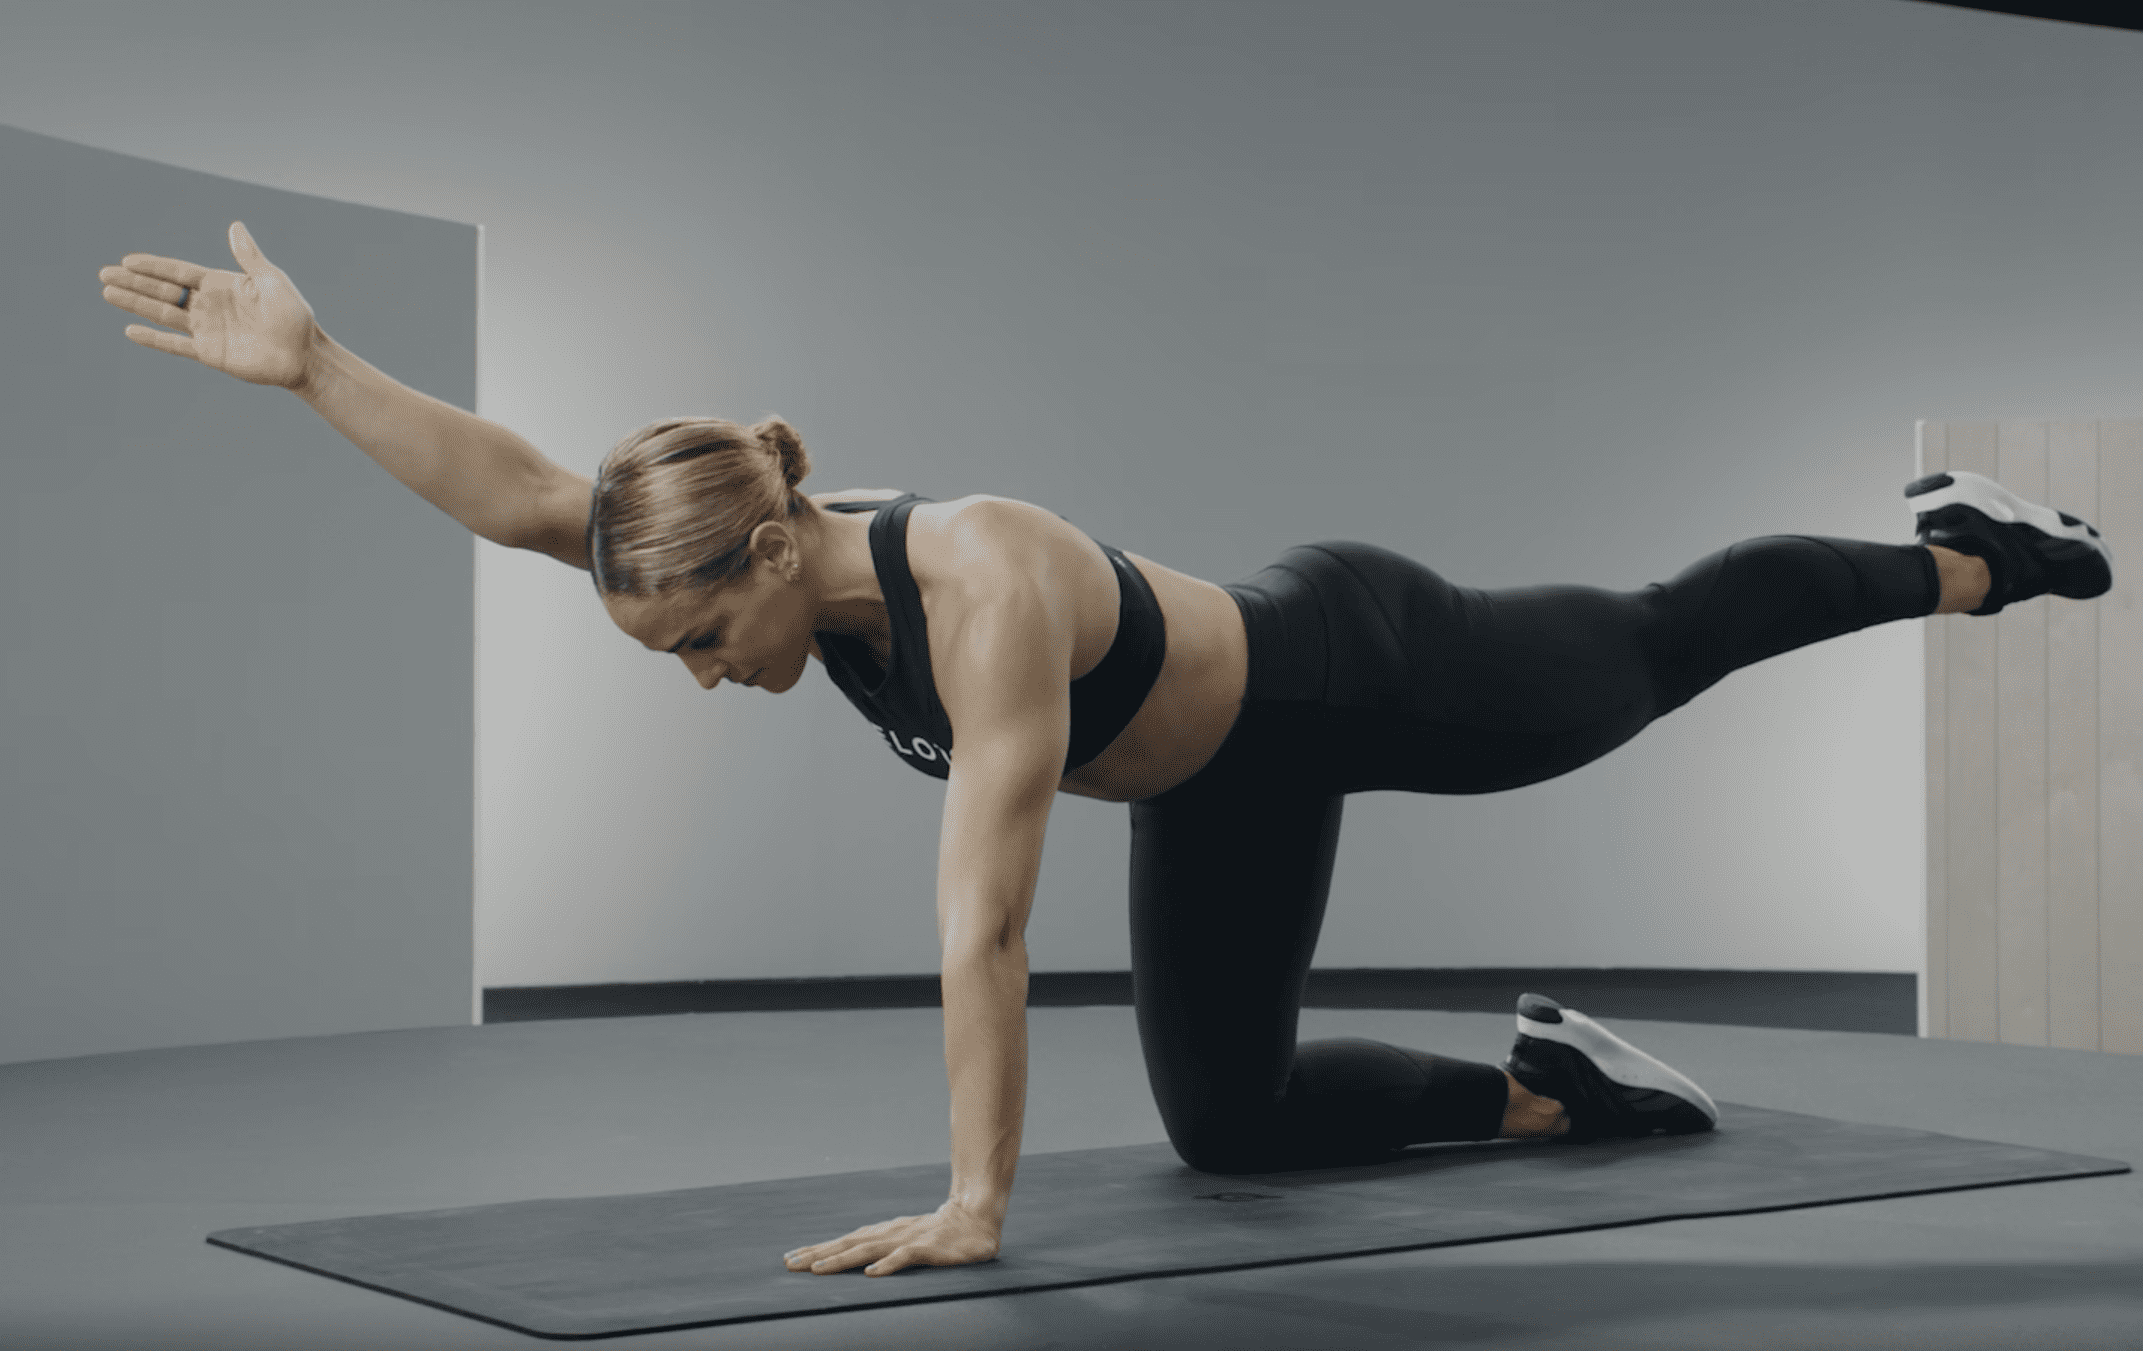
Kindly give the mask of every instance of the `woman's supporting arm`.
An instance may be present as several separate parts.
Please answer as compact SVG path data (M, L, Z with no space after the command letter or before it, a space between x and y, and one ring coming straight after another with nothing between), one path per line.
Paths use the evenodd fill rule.
M1024 932L1039 871L1047 820L1063 762L1063 742L1058 740L1053 763L1042 758L1049 748L1017 737L980 745L962 737L948 790L939 856L939 907L945 1056L951 1101L951 1187L948 1202L1000 1226L1008 1210L1020 1156L1026 1092L1028 959Z
M861 1266L870 1277L889 1275L911 1265L957 1265L990 1260L998 1254L1021 1152L1027 1067L1026 1004L1028 973L1023 931L1038 869L1043 831L1056 779L1037 792L1014 764L1025 758L1004 742L998 754L968 750L962 736L950 781L940 855L939 903L945 1056L951 1101L951 1184L946 1202L933 1214L900 1216L786 1253L785 1266L827 1275ZM1064 751L1059 739L1055 764L1060 768Z
M1050 809L1061 780L1069 738L1069 669L1075 634L1074 599L1061 579L1077 569L1060 567L1065 553L1092 547L1071 532L1036 531L1032 507L987 501L963 508L953 528L957 575L927 584L933 674L956 733L940 838L937 887L946 1065L951 1099L951 1190L935 1215L901 1217L789 1254L789 1266L831 1273L871 1261L866 1274L881 1275L915 1264L950 1265L995 1257L1020 1158L1027 1070L1026 1002L1028 970L1024 931L1032 907Z

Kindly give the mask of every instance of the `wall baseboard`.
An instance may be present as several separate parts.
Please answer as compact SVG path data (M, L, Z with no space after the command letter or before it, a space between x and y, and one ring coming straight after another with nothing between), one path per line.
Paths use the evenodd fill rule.
M1597 1016L1806 1029L1916 1034L1918 977L1914 973L1613 968L1461 968L1457 969L1312 969L1307 984L1305 1007L1511 1012L1518 993L1536 991ZM935 1007L940 1004L939 978L935 974L491 988L483 991L484 1023L715 1012ZM1028 1003L1032 1008L1132 1004L1131 975L1128 971L1031 972Z

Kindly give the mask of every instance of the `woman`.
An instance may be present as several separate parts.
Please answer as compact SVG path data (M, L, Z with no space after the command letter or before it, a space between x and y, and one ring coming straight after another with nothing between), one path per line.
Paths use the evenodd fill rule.
M1637 593L1561 585L1490 591L1457 587L1396 553L1349 542L1299 547L1248 580L1222 588L1101 545L1044 509L987 495L940 503L880 490L800 496L809 458L792 427L685 418L648 425L613 448L593 482L551 463L513 432L400 385L327 338L294 286L235 222L228 235L239 274L140 253L100 272L108 302L173 331L129 325L128 338L253 382L289 388L401 481L481 536L589 570L616 625L651 650L676 655L699 681L787 691L814 655L905 761L947 782L937 887L952 1132L952 1194L933 1215L898 1217L786 1255L791 1270L890 1272L994 1257L1018 1160L1025 1093L1026 920L1054 792L1131 803L1134 996L1148 1074L1173 1145L1193 1168L1253 1173L1374 1160L1412 1143L1509 1137L1595 1138L1710 1129L1717 1111L1699 1086L1578 1014L1536 994L1520 999L1518 1042L1500 1068L1354 1038L1295 1044L1296 1017L1330 878L1343 795L1369 789L1480 794L1542 781L1594 760L1741 665L1872 624L1936 613L1992 613L2028 595L2098 596L2110 587L2110 556L2095 530L1968 474L1936 475L1907 487L1923 542L1904 546L1794 535L1743 541Z

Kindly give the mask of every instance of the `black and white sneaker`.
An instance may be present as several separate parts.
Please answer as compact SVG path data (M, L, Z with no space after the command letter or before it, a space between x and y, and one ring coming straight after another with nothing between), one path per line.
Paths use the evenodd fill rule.
M1992 583L1984 604L1969 613L1990 616L2011 603L2048 593L2084 600L2104 594L2111 586L2111 551L2095 528L2068 513L2027 502L1986 477L1967 471L1949 471L1921 477L1907 486L1904 492L1915 514L1920 542L1978 556L1987 562Z
M1567 1142L1691 1133L1714 1129L1718 1118L1717 1107L1703 1089L1679 1072L1625 1042L1582 1013L1539 994L1526 993L1517 1002L1518 1037L1502 1066L1528 1091L1562 1102L1570 1124Z

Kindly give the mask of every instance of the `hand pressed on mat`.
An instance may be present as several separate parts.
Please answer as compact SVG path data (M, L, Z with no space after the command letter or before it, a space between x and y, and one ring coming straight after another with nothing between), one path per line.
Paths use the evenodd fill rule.
M863 1227L834 1240L796 1249L785 1256L785 1265L792 1271L809 1270L817 1274L830 1274L868 1263L864 1274L883 1277L913 1265L952 1266L991 1260L998 1255L1002 1223L949 1202L930 1215L901 1217Z

